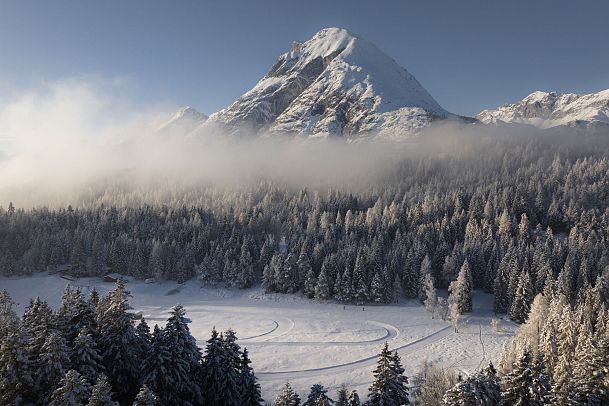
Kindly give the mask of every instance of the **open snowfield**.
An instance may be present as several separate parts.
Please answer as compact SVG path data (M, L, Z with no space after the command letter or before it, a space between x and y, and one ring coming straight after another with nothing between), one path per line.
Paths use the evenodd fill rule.
M494 316L492 310L492 296L477 292L474 298L474 312L465 318L459 333L454 333L448 322L432 318L416 301L406 301L392 305L343 306L337 303L319 303L296 295L262 294L259 288L242 291L201 287L197 281L191 281L181 286L177 293L166 294L179 286L171 282L149 284L130 280L126 286L133 296L131 300L135 312L141 312L152 327L156 323L163 325L169 310L177 303L184 305L192 322L189 327L203 348L213 326L219 330L234 329L240 338L240 345L248 348L266 399L272 399L287 379L304 396L313 383L322 383L333 392L343 383L365 394L372 380L372 371L381 345L387 340L391 348L399 351L408 376L412 376L425 358L467 373L490 361L496 362L503 344L513 335L516 325L503 321L504 332L498 333L491 329L490 322ZM94 286L104 294L115 286L96 278L84 278L72 283L57 275L39 274L31 277L0 278L0 289L7 289L22 312L31 297L40 296L56 308L59 304L66 284L81 286L85 292Z

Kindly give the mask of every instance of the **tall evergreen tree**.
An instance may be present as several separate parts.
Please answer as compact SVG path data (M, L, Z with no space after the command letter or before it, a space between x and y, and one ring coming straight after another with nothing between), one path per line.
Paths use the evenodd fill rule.
M161 403L158 397L145 385L143 385L137 394L134 402L132 406L161 406Z
M239 386L241 390L241 395L240 406L260 406L263 402L260 389L260 385L258 383L253 370L250 365L251 361L248 355L247 349L243 349L241 361L241 373L239 382Z
M274 402L274 406L300 406L300 398L296 392L292 388L289 382L286 382L282 389L276 398Z
M50 401L49 406L82 406L89 397L90 393L90 386L86 379L80 375L76 370L69 370L61 380L60 380L58 388L54 390Z
M389 350L386 342L379 355L376 368L373 372L374 380L369 390L369 397L366 404L370 406L400 406L409 404L409 393L407 385L407 377L403 375L404 370L401 366L399 357L396 351L393 355Z
M530 352L527 348L523 353L513 371L505 377L501 397L501 405L509 406L514 405L541 405L548 404L551 387L548 379L543 372L543 363L540 358L538 361L533 361Z
M118 403L112 400L112 390L107 378L104 374L100 374L95 384L92 389L87 406L119 406Z

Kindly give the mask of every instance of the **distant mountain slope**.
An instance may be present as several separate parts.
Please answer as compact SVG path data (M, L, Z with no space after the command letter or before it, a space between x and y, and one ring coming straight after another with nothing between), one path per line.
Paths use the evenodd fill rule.
M205 122L209 117L202 113L191 107L187 106L176 111L171 118L159 127L158 132L165 133L175 132L184 134L190 132Z
M543 92L539 91L532 93L519 102L502 106L494 110L485 110L477 115L477 119L486 124L507 123L528 124L540 128L550 128L559 126L582 127L609 127L609 89L600 92L586 95L568 94L562 94L554 92Z
M356 137L369 134L394 135L415 134L435 120L455 117L442 108L411 74L369 42L343 29L329 28L320 31L304 43L293 42L291 50L280 57L264 78L227 108L211 115L203 126L203 130L219 126L233 132L300 135L309 136L333 136Z

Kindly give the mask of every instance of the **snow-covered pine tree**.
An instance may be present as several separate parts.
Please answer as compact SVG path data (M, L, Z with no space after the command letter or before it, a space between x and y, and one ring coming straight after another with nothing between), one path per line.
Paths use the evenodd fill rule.
M80 375L76 370L69 370L60 381L58 387L54 390L50 399L49 406L82 406L89 397L90 395L90 386L86 379Z
M304 294L309 298L313 298L315 295L315 290L317 283L317 278L313 269L309 266L309 267L306 274L304 285Z
M27 346L27 341L20 329L4 337L0 342L0 404L20 406L28 403L28 399L35 400L37 397L35 393L33 373L28 357Z
M394 355L389 351L387 342L385 343L379 355L376 368L373 372L374 380L369 389L368 400L366 404L370 406L394 406L409 405L407 378L403 374L404 370L401 366L397 351Z
M362 404L361 403L359 395L356 390L352 390L350 394L349 394L347 406L359 406Z
M317 279L317 283L315 289L315 298L319 300L329 300L331 293L331 289L329 277L327 274L327 270L326 261L322 266L321 271Z
M425 284L427 275L431 276L432 271L430 257L426 254L421 263L419 273L418 294L418 298L422 305L425 303L427 293Z
M464 380L461 380L444 395L444 404L447 406L459 406L466 405L479 406L477 405L485 406L498 405L500 402L501 392L499 378L497 377L496 370L491 362L487 367Z
M72 352L72 365L75 370L91 384L94 384L97 380L99 373L104 370L102 363L102 357L98 354L97 345L90 331L84 326L74 341L74 346Z
M42 348L37 372L37 385L39 392L40 399L48 401L51 395L63 377L70 363L70 354L65 341L59 333L52 331L49 335Z
M300 406L300 398L296 392L292 388L289 382L286 382L282 389L276 398L274 402L274 406Z
M105 374L100 374L96 382L91 391L91 395L87 404L87 406L119 406L118 402L112 400L112 396L113 396L111 387Z
M137 394L134 402L132 406L161 406L161 402L154 392L149 389L146 385L143 385Z
M227 399L227 404L231 405L231 399L235 399L233 404L236 406L241 404L242 389L239 386L241 376L242 358L240 346L236 343L237 339L236 333L231 329L229 329L222 334L224 350L226 368L225 385L225 399Z
M509 314L510 319L518 323L524 323L528 316L532 300L533 300L533 288L530 279L529 274L526 270L522 275L519 282Z
M240 288L248 288L252 286L255 280L255 276L254 265L253 260L250 253L249 248L245 242L241 245L241 251L239 259L239 271L237 285Z
M149 326L143 317L138 324L135 330L136 335L138 343L137 347L138 359L144 362L150 350L150 348L152 337Z
M376 272L373 277L371 284L370 294L370 298L373 302L378 303L384 303L387 295L387 288L385 279L382 272Z
M393 283L392 288L392 293L393 301L394 303L398 303L400 299L404 296L404 292L402 287L402 283L399 275L396 273Z
M251 366L250 367L251 361L249 358L247 349L244 348L241 359L239 387L241 390L240 406L260 406L264 402L261 395L260 386L257 381L257 379Z
M5 289L0 292L0 341L5 337L15 332L20 324L20 321L13 308L15 303Z
M507 406L518 405L529 405L534 406L548 404L551 387L548 379L543 372L543 362L541 358L533 361L529 350L525 349L513 371L506 376L503 381L503 387L501 395L501 405Z
M325 389L323 385L319 384L314 384L311 388L306 401L301 406L330 406L334 401L327 396L327 389Z
M97 320L101 339L101 352L106 373L119 402L131 402L139 385L140 375L137 347L138 342L134 326L134 316L127 312L130 308L128 301L129 294L125 289L124 281L120 278L116 284L116 288L100 301L98 308Z
M574 355L572 380L574 390L571 396L571 400L574 405L602 405L609 401L609 394L607 391L609 384L606 379L609 375L609 368L607 354L609 347L602 348L603 345L607 346L607 341L595 342L592 336L591 326L584 323L579 326L579 331L577 344Z
M281 272L282 268L282 257L278 254L274 254L271 258L269 262L264 268L262 278L262 286L265 293L269 293L279 291L279 286L277 276Z
M337 394L337 399L335 402L335 406L348 406L348 399L349 393L345 384L341 384Z
M453 300L457 305L460 314L471 312L472 310L473 287L471 274L468 262L465 260L456 280L451 283L449 289L450 294Z
M436 290L434 284L433 277L428 272L424 279L423 284L425 291L425 298L424 303L426 310L431 314L432 320L435 316L435 312L437 303L437 299Z
M162 363L156 366L159 370L157 377L163 379L162 383L157 380L157 386L153 389L165 403L178 402L182 404L199 403L202 399L201 389L196 381L196 377L200 376L200 372L202 357L195 339L190 333L188 325L190 321L186 316L185 308L178 304L171 311L165 327L162 331L161 342L162 350L167 356L160 359Z
M340 300L344 302L351 302L354 298L354 294L351 268L347 265L344 270L341 280Z
M206 353L203 359L203 374L204 404L211 406L237 406L240 399L240 392L237 387L239 379L239 371L234 368L240 363L240 358L234 359L234 349L231 344L232 338L227 342L222 334L220 336L214 328L210 338L207 342Z

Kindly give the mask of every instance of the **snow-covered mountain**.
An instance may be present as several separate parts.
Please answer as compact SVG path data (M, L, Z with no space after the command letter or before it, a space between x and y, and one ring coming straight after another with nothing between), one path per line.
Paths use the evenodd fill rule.
M609 126L609 89L596 93L583 95L573 94L562 94L554 92L543 92L539 91L532 93L519 102L502 106L494 110L485 110L479 113L476 118L485 124L500 124L505 123L526 124L545 129L560 126L591 128Z
M232 132L318 136L336 135L351 138L370 134L389 135L415 134L437 119L458 118L442 108L411 74L372 44L354 34L340 28L328 28L320 31L304 43L294 42L289 52L282 54L264 78L227 108L211 115L201 130L219 127L226 128Z
M181 107L173 116L159 127L158 131L162 133L180 133L185 134L190 132L204 123L208 118L208 116L189 106Z

